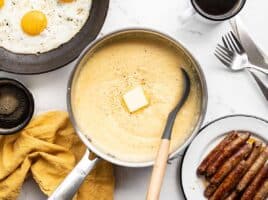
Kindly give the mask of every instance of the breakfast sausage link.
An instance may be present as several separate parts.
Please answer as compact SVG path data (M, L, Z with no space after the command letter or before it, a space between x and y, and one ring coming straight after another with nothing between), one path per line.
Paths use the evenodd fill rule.
M209 184L206 188L204 192L204 196L208 198L212 196L215 191L217 190L218 186L218 185L213 184Z
M225 197L225 200L236 200L238 197L238 192L237 191L233 191L229 196L228 195L226 199Z
M235 168L223 181L209 200L221 200L225 198L235 187L239 180L243 175L246 169L246 163L243 159Z
M266 179L260 188L257 192L254 198L252 199L255 200L266 200L264 199L268 198L268 179Z
M262 184L266 178L268 174L268 164L265 164L262 168L258 173L257 175L249 185L246 189L241 198L241 200L251 200L256 194L259 188Z
M262 148L263 143L259 141L255 141L253 144L253 149L249 156L246 160L247 165L250 167L251 167L251 166L258 157L260 155Z
M252 149L252 145L247 143L240 148L238 152L237 152L224 163L216 173L210 180L211 183L213 184L217 184L221 183L221 182L235 166L242 160L248 156Z
M197 170L197 174L200 175L205 175L206 170L209 165L220 155L220 153L226 145L227 145L238 136L235 131L232 131L209 153L201 163L199 166Z
M246 188L248 184L252 181L255 176L264 164L268 158L268 147L265 147L265 149L263 151L255 161L243 177L238 184L236 188L237 188L237 190L241 192L242 191Z
M207 176L209 177L215 174L219 168L226 160L227 159L235 153L241 146L245 144L248 139L249 139L250 135L249 133L242 133L244 134L239 134L237 138L235 139L230 143L226 146L225 146L223 150L216 160L210 165L208 167L206 175Z

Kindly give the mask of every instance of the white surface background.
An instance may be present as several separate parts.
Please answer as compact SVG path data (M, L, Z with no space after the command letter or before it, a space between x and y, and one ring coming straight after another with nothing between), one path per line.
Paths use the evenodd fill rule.
M209 97L207 114L205 119L205 123L222 116L235 113L244 114L251 114L268 119L267 104L254 82L247 73L231 73L224 68L216 59L213 54L216 43L220 41L220 37L230 29L228 22L221 23L216 25L208 25L192 19L182 24L180 19L180 15L184 10L189 0L111 0L109 12L104 26L101 32L100 36L105 34L122 28L133 27L144 27L156 29L165 33L180 41L196 58L200 63L206 77ZM40 75L28 76L16 75L0 72L0 77L10 77L15 78L24 83L32 92L35 98L36 110L36 114L49 110L60 109L66 109L66 87L69 74L75 63L72 63L67 66L56 71ZM151 171L150 168L135 169L116 167L116 185L115 200L132 200L145 199L147 185ZM179 186L177 171L179 160L174 160L168 168L161 194L161 199L179 199L183 200ZM38 188L32 180L27 180L19 200L42 200L46 198L40 193ZM257 6L250 7L252 19L256 15L263 15L263 18L268 17L268 14L260 13ZM258 0L259 5L268 8L268 1L264 0ZM255 0L248 0L248 6L251 1L257 4Z

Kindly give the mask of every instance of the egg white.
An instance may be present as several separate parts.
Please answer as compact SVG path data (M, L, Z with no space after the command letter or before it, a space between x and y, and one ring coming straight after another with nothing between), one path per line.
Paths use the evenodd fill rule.
M56 48L72 39L80 30L88 19L92 2L92 0L75 0L70 3L64 3L59 0L5 0L5 5L0 10L0 46L10 51L17 53L24 53L29 54L46 52ZM39 35L35 36L31 36L24 33L21 27L21 20L25 13L32 10L38 10L44 13L47 18L47 28Z

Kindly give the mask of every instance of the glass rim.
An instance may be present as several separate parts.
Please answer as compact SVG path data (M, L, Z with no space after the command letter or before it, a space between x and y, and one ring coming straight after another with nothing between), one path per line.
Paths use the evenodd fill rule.
M215 21L224 21L229 19L235 16L241 11L244 6L246 2L246 0L239 0L240 5L236 8L229 11L229 12L222 15L213 15L207 14L200 9L195 2L195 0L191 0L191 3L197 13L201 15L203 17L210 20ZM232 12L233 11L235 12Z

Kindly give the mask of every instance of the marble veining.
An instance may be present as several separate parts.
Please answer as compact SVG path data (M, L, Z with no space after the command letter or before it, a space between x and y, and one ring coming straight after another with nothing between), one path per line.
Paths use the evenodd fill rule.
M107 19L99 37L116 30L128 27L143 27L156 29L170 35L174 38L178 40L188 48L198 60L205 74L208 86L208 93L209 97L207 113L204 124L218 117L231 114L251 114L268 119L267 103L258 90L252 78L246 73L231 73L224 68L216 59L213 54L216 43L220 41L220 37L230 29L228 22L225 22L213 25L208 25L194 19L187 20L186 23L181 23L180 17L182 13L186 8L189 0L171 0L167 1L157 0L111 0L109 13ZM56 71L40 75L30 76L16 75L0 72L0 77L10 77L18 79L26 85L32 91L35 98L36 110L36 114L49 110L60 109L66 110L66 91L67 83L70 72L74 66L75 61L67 66ZM117 178L115 196L115 200L137 200L144 199L151 170L150 168L134 169L130 168L116 167L116 176ZM161 195L161 199L180 200L184 199L180 190L178 177L179 173L177 169L181 160L179 159L172 161L168 167ZM21 194L19 200L43 200L47 198L41 193L33 180L29 179L25 183ZM268 1L263 0L261 3L268 7ZM268 12L262 14L268 17Z

